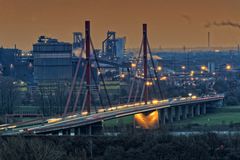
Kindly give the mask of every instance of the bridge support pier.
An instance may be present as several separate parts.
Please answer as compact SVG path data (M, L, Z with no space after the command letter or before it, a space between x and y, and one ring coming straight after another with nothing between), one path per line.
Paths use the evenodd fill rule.
M70 136L75 136L75 128L71 128L73 129L70 129Z
M169 123L173 123L175 114L175 108L173 107L169 107L168 110L168 119Z
M76 133L76 135L80 136L81 134L81 128L79 127L75 129Z
M52 132L51 134L54 134L60 136L66 135L68 136L72 136L89 135L98 135L103 134L103 127L102 122L100 122L95 124L83 126L68 129L64 129Z
M195 115L199 116L200 114L200 107L201 107L199 103L195 108Z
M188 115L188 106L184 106L182 107L183 111L183 119L187 119Z
M158 124L162 124L165 125L166 123L166 117L168 116L167 113L167 108L163 108L165 109L160 109L159 111L160 119L159 117L160 123Z
M175 109L175 118L177 121L181 120L182 111L182 107L181 106L177 106Z
M205 103L201 106L200 113L202 114L206 114L206 106L207 108L206 103Z
M58 132L58 136L63 136L63 131L61 130L59 131Z
M194 116L194 106L193 105L189 105L188 107L189 109L190 118L193 118Z

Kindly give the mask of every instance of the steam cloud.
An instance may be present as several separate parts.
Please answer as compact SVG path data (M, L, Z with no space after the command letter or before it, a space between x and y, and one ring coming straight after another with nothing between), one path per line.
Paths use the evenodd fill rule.
M228 21L218 22L214 21L216 22L206 24L205 27L208 28L213 27L211 26L222 27L232 27L240 29L240 23Z

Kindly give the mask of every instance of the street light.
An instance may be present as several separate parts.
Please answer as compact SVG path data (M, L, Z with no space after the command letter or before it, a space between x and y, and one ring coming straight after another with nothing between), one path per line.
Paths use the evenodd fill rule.
M123 78L121 79L125 78L125 74L123 73L121 73L120 76L120 78Z
M207 71L208 70L206 66L202 65L204 66L201 66L201 70L203 71Z
M146 82L146 86L152 86L154 84L152 82L148 81Z
M181 66L181 69L184 70L186 69L186 66Z
M194 76L194 73L196 72L192 71L190 72L190 76Z
M132 68L136 68L136 64L134 63L132 63L131 66Z
M157 68L158 71L161 71L162 69L161 65L160 67L159 65Z
M231 70L232 69L231 65L227 64L226 66L226 70Z
M166 78L168 77L164 76L159 79L162 81L164 81L168 79Z

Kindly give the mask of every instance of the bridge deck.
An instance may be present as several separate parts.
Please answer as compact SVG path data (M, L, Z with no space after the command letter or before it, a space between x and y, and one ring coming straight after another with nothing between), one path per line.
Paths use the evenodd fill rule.
M28 132L37 134L55 131L77 127L92 124L103 121L117 118L136 114L144 112L157 110L170 107L183 105L203 103L214 101L223 100L224 95L215 95L213 96L189 98L191 97L166 100L159 101L155 100L148 102L147 106L143 102L139 103L124 105L115 106L106 110L102 109L98 109L98 113L93 113L89 115L83 115L77 114L68 116L63 118L59 117L51 118L52 119L39 120L35 121L4 126L2 128L7 127L8 129L7 131L3 132L3 136L4 135L18 134ZM1 129L1 125L0 128Z

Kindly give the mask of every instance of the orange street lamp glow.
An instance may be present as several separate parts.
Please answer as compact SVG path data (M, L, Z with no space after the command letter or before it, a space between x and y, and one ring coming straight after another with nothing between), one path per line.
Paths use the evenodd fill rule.
M158 71L161 71L162 69L161 65L160 67L159 65L157 68Z
M152 82L148 81L146 82L146 86L152 86Z
M232 69L231 65L227 64L229 65L226 65L226 70L231 70Z
M162 81L164 81L168 79L166 78L168 77L164 76L159 79Z
M136 68L136 64L134 63L132 63L131 66L132 68Z
M123 74L120 74L120 78L125 78L125 74L121 73Z
M207 71L208 70L206 66L201 66L201 70L203 71Z
M194 76L194 73L196 72L192 71L190 72L190 76Z

